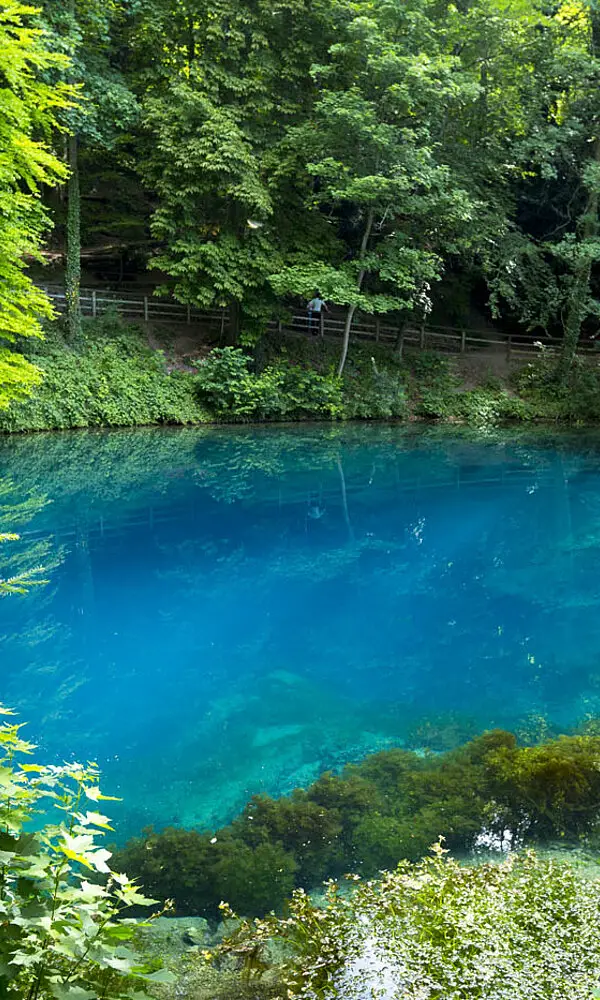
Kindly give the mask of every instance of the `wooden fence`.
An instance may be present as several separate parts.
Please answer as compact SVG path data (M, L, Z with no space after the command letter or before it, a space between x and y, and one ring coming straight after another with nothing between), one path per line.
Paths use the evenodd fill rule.
M387 317L364 318L359 316L352 324L352 340L367 340L394 345L401 357L405 348L453 353L483 353L504 354L508 360L540 353L540 343L545 348L561 349L562 339L545 336L541 338L523 333L505 333L493 328L479 330L465 327L456 327L426 323L418 325L399 322L392 324ZM296 314L287 322L272 323L282 332L317 334L321 336L341 338L345 324L344 318L327 315L322 317L319 325L313 322L311 330L307 314ZM599 341L581 341L578 348L579 353L593 355L600 352L600 338Z
M149 294L91 288L80 288L80 306L82 315L96 318L112 310L117 310L119 314L128 319L139 319L148 321L217 326L220 330L226 324L226 310L201 311L190 306L183 305L170 298L159 298ZM52 301L56 309L60 312L66 311L66 296L64 286L56 285L38 285Z
M525 333L507 334L493 328L482 330L425 323L418 325L391 321L389 317L368 317L357 313L352 326L352 340L366 340L395 346L400 356L405 349L430 350L464 354L471 353L483 353L504 354L508 360L539 353L541 343L548 348L560 348L562 340L544 336L540 341ZM210 334L224 336L229 317L227 309L201 310L181 304L172 299L155 297L151 294L90 288L82 288L80 297L81 311L84 316L97 317L115 308L124 318L165 323L197 325ZM344 317L332 311L311 322L306 313L288 313L285 318L270 321L268 327L281 333L341 339L345 323ZM66 309L65 287L58 285L41 285L59 312ZM600 341L582 341L578 349L581 354L596 354L600 349Z

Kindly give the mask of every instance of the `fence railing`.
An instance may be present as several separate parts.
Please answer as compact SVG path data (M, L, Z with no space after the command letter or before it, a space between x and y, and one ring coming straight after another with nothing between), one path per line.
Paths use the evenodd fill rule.
M395 326L381 318L370 319L360 318L352 323L352 339L367 340L395 345L400 357L406 348L465 354L485 351L505 355L508 360L540 353L540 343L546 348L561 349L562 339L547 336L541 337L518 333L506 333L490 328L483 330L425 323L419 325L396 322ZM306 314L295 314L289 322L271 323L282 332L315 334L319 336L342 338L345 323L344 319L327 316L311 323ZM597 354L600 350L600 341L581 341L577 351L584 354Z
M159 298L150 294L89 288L80 288L80 307L82 315L96 318L115 308L124 318L134 318L148 321L183 323L188 325L201 323L221 327L226 322L227 310L210 310L202 311L190 306L183 305L169 298ZM38 286L49 296L58 312L66 311L66 294L63 286L50 284Z
M419 325L390 321L388 317L366 317L357 313L352 325L352 340L365 340L394 345L400 356L406 348L464 354L477 352L504 353L507 360L539 353L540 340L526 334L505 334L493 328L477 329L424 323ZM86 316L98 317L115 308L125 318L200 326L210 333L224 335L229 318L227 309L201 310L181 304L170 298L158 298L150 294L89 288L82 288L80 295L81 313ZM296 334L342 339L345 323L345 317L329 313L310 319L307 313L292 313L284 319L270 321L268 327L283 334ZM46 292L60 313L66 309L65 288L59 284L39 285ZM582 341L577 350L583 354L594 354L600 351L600 341ZM540 342L547 348L561 348L562 341L557 338L543 337Z

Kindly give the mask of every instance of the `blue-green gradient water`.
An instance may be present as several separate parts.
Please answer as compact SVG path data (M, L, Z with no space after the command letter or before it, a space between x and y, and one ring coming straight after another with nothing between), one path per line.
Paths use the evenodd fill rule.
M443 750L492 725L513 728L526 738L564 730L600 713L600 436L496 432L487 436L375 426L309 428L116 431L5 439L0 442L0 530L18 530L22 540L1 548L0 576L42 563L49 583L27 596L0 600L0 700L19 709L46 760L97 759L105 772L104 788L125 800L116 809L121 838L152 824L215 827L232 817L258 790L278 794L309 784L319 773L391 744Z

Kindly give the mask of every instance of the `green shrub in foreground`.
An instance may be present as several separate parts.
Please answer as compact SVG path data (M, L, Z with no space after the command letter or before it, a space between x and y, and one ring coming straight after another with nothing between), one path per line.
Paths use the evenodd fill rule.
M205 422L210 418L197 400L192 374L177 370L168 373L163 354L151 349L139 328L121 323L118 318L108 316L97 322L86 322L81 336L75 344L66 344L58 324L47 331L47 339L31 351L31 358L43 373L43 380L30 398L11 407L0 415L0 431L19 431L104 426L137 426L166 423L180 424Z
M130 907L151 905L126 875L114 873L108 865L111 855L98 841L110 827L108 819L98 811L98 803L105 799L98 786L98 771L94 765L44 766L25 762L35 748L20 737L20 726L7 721L0 725L0 997L18 1000L84 1000L144 997L148 982L171 982L171 974L160 972L148 973L131 945L135 924L123 919ZM54 821L40 827L40 815L50 808L57 810ZM13 714L0 706L0 716Z
M432 857L415 865L405 862L373 883L357 881L351 894L331 883L324 905L315 906L303 891L295 892L286 920L272 918L243 925L221 949L245 958L249 971L260 966L262 956L275 938L284 941L291 953L283 973L291 997L305 1000L497 1000L591 1000L600 982L600 882L584 881L567 863L539 860L534 854L514 855L502 863L463 867L446 857L438 844Z

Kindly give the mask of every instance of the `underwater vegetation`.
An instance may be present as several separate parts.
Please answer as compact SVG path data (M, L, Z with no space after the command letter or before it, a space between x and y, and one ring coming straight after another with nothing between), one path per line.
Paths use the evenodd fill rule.
M295 887L310 890L329 878L337 878L350 871L369 877L404 860L418 861L442 835L449 850L460 853L481 847L514 848L561 838L573 845L600 832L600 736L590 735L561 736L532 747L518 746L514 734L497 729L477 737L457 749L438 754L389 749L369 756L360 764L347 766L340 775L326 773L309 787L278 799L257 794L233 822L214 833L171 828L155 833L151 828L116 853L115 864L143 881L146 891L161 899L174 899L178 915L197 914L216 919L221 900L226 900L239 914L260 916L272 910L280 911Z

